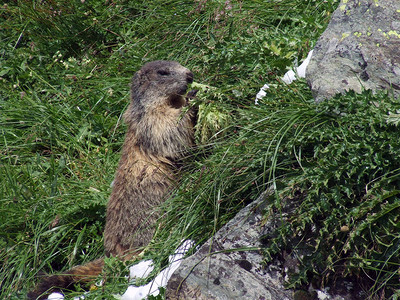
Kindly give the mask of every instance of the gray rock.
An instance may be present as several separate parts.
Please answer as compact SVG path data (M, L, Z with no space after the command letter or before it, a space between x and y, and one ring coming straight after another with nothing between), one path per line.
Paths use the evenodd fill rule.
M333 14L329 25L316 44L311 60L306 72L306 77L315 97L317 102L331 97L338 93L342 93L348 90L360 92L364 89L370 89L374 91L380 89L391 89L397 98L400 93L400 1L386 0L370 0L366 1L354 0L342 0L337 9Z
M276 229L291 216L299 203L295 201L282 201L282 206L279 212L270 214L266 219L265 210L267 206L266 200L273 192L269 189L255 201L243 209L193 255L183 260L180 266L174 273L167 284L166 293L166 299L171 300L183 299L214 300L230 299L269 300L313 300L317 298L317 294L321 294L322 299L341 300L352 300L365 299L365 294L350 281L339 278L335 280L335 286L326 286L325 291L315 290L311 284L304 290L291 290L285 288L285 276L297 268L300 262L296 259L303 254L296 251L289 253L282 253L283 255L267 265L263 263L263 256L260 251L263 247L261 237L268 240L268 237L273 237ZM293 241L294 246L300 241Z
M166 299L247 299L251 300L262 299L278 300L293 299L293 292L284 288L282 277L279 270L266 273L261 264L263 259L262 253L258 249L262 247L259 236L264 235L267 225L262 223L263 211L266 205L265 200L270 191L268 191L258 199L239 212L237 216L229 222L212 238L205 244L192 256L184 260L179 268L173 275L167 284ZM243 250L251 248L256 250Z

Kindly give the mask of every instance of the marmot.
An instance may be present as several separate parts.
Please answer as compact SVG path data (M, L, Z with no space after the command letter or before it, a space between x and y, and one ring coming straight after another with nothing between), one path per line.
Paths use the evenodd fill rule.
M155 221L159 217L155 209L164 199L177 179L181 159L185 156L188 148L194 145L195 110L191 108L183 115L183 107L188 104L188 99L184 97L189 84L193 82L193 72L173 61L155 61L146 64L133 76L131 88L131 102L127 110L124 114L124 119L128 126L120 160L113 184L112 191L107 207L106 222L104 234L105 256L117 256L125 261L140 253L153 237ZM77 282L89 282L96 278L102 271L105 261L101 258L81 266L77 266L61 275L54 275L43 279L36 289L28 294L28 299L36 299L54 289L65 289Z

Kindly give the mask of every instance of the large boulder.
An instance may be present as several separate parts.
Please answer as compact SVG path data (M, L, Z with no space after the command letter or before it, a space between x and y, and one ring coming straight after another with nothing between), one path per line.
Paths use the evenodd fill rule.
M257 249L261 247L260 237L269 225L263 224L262 220L263 216L262 212L265 207L265 198L268 192L238 213L238 215L227 224L192 256L184 260L179 268L172 276L167 285L166 298L170 300L175 299L198 299L202 300L223 299L239 299L260 300L264 299L277 300L293 299L293 292L284 288L283 281L279 271L266 273L262 265L263 257L260 251L250 249Z
M283 201L281 210L275 214L270 214L268 218L265 217L265 210L268 204L267 198L272 195L272 189L268 189L263 195L243 209L198 250L195 254L183 260L180 266L173 274L168 282L166 290L166 300L229 300L233 299L250 300L313 300L317 299L344 300L354 300L365 299L365 295L350 281L339 279L335 282L335 286L328 286L321 290L315 289L311 284L304 289L294 290L285 288L285 277L291 272L296 269L299 263L296 253L284 255L267 264L263 263L264 259L261 249L266 246L262 242L268 242L268 237L272 237L277 229L285 222L299 204L295 201Z
M397 98L400 93L400 1L386 0L369 0L365 1L355 0L342 0L338 8L333 14L329 25L316 44L311 60L306 72L306 77L317 102L331 97L338 93L342 93L348 90L360 92L364 89L387 89L392 91Z

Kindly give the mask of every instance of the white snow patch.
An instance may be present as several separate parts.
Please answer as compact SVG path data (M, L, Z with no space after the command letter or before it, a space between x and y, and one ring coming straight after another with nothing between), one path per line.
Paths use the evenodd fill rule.
M137 300L146 299L148 295L157 296L159 293L159 288L167 285L168 281L172 275L180 265L184 256L195 244L195 242L191 240L185 240L178 248L173 255L169 255L169 263L171 264L158 275L149 283L143 286L129 286L125 293L121 296L115 295L116 299L127 300ZM144 260L130 267L130 279L144 278L148 277L151 272L154 269L152 260ZM48 300L63 300L64 296L59 293L53 293L48 296ZM75 297L74 300L79 300L84 299L84 295L79 297Z
M328 293L327 293L323 291L317 290L317 296L319 300L326 300L331 299L331 298Z
M166 286L168 281L172 275L179 266L180 265L184 255L192 248L195 243L190 240L185 240L182 244L175 252L174 254L169 256L169 261L170 265L165 269L150 282L143 286L138 287L134 286L129 286L126 292L121 296L120 300L140 300L150 295L155 296L159 295L159 288ZM146 262L142 267L132 266L137 268L142 274L147 274L148 269L152 267L152 260ZM132 274L132 269L130 269L130 274L131 278L139 278L138 274Z
M313 50L311 50L308 54L306 58L303 62L297 69L297 73L300 78L305 78L307 68L313 53Z
M285 83L289 84L291 83L298 78L305 78L306 70L312 56L313 50L312 50L308 53L307 57L300 66L295 68L295 71L291 70L290 70L286 73L282 79Z
M258 100L259 100L266 96L266 91L264 90L269 89L269 85L267 84L265 84L256 95L255 104L258 105Z
M49 295L47 299L50 300L60 300L64 299L64 296L62 294L58 293L53 293Z
M146 278L153 270L154 269L152 260L144 260L130 267L130 279L141 278Z
M295 71L291 69L287 72L285 74L282 78L282 82L283 81L287 84L291 84L292 82L298 78L305 78L306 70L312 56L313 52L313 50L311 50L308 54L306 58L300 66L295 68ZM265 84L259 91L256 96L255 103L257 106L259 100L266 96L266 91L269 87L269 85Z
M295 73L292 69L285 73L286 74L282 77L282 81L283 81L287 84L291 84L295 79L296 81L296 75Z

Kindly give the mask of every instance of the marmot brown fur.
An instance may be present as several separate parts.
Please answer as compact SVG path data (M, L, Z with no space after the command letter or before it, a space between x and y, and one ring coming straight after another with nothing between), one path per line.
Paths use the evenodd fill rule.
M134 75L131 87L131 102L124 115L124 119L128 126L127 132L107 209L106 222L104 234L105 256L116 256L124 260L128 260L139 253L150 241L153 235L155 222L159 216L155 208L162 202L169 192L177 179L180 162L189 147L194 144L194 130L195 114L193 110L188 110L184 115L182 109L188 102L185 94L189 83L193 82L193 73L175 61L155 61L146 64ZM96 278L101 272L105 261L101 258L83 265L75 267L61 275L54 275L43 279L36 289L28 294L28 299L37 299L55 289L65 289L77 282L89 282Z

